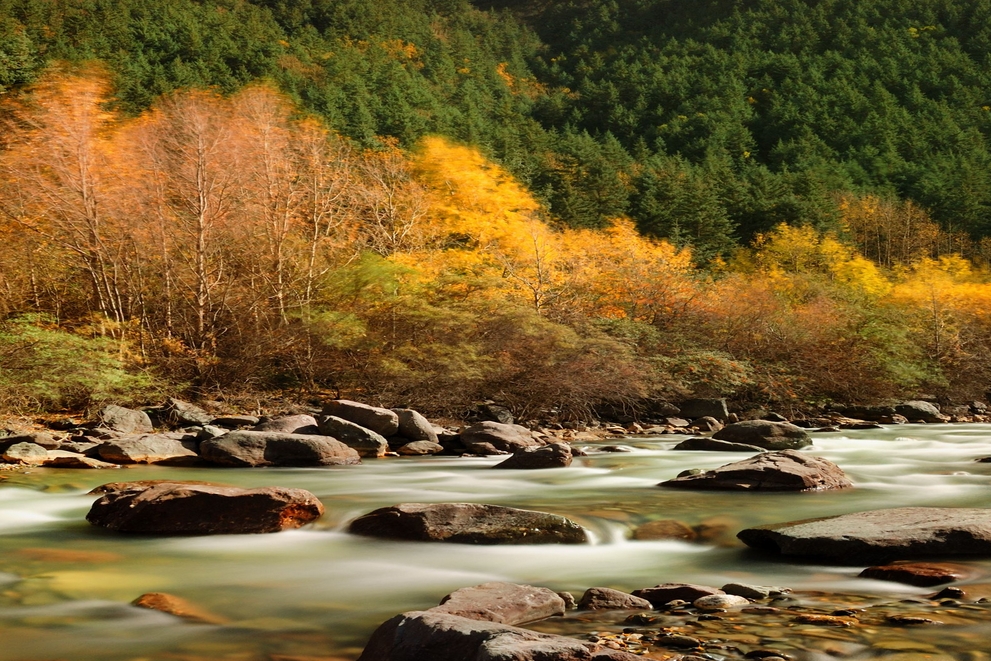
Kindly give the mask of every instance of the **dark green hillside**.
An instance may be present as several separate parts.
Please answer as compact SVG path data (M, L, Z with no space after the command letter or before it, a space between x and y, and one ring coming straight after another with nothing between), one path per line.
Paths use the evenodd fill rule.
M991 234L991 0L631 0L548 2L437 0L0 0L0 90L27 83L51 60L103 60L116 75L120 106L135 112L177 87L214 86L228 92L258 78L270 79L346 135L369 147L389 136L410 147L423 135L437 132L479 146L513 170L569 225L594 227L621 213L634 217L643 231L694 244L702 259L727 250L736 242L782 222L833 226L837 218L835 192L871 192L916 200L947 228L982 237Z

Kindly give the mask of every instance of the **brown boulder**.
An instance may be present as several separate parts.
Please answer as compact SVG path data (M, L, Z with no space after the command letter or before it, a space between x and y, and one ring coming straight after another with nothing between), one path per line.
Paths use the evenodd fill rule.
M572 451L570 445L563 443L552 443L542 447L524 448L515 452L512 456L493 467L499 469L537 469L560 468L571 466L572 461Z
M323 514L324 508L318 499L306 490L275 487L247 489L176 483L162 483L152 486L135 486L107 493L94 503L86 518L92 524L120 532L162 534L228 534L267 533L300 527L317 519Z
M778 450L799 449L812 444L811 437L801 428L790 423L761 420L747 420L730 424L713 434L712 438L730 442L757 446L769 450Z
M319 434L318 423L316 417L306 414L296 414L264 419L257 423L251 431L276 432L290 434Z
M653 606L650 602L643 598L614 589L599 587L587 589L578 603L578 609L589 610L650 610Z
M182 434L147 434L138 436L129 436L105 442L99 446L98 451L100 458L105 461L120 464L193 465L201 462L196 450L198 445L194 437L187 437Z
M953 556L991 556L991 509L906 507L868 511L831 517L765 525L743 530L737 535L745 544L759 550L779 553L786 556L815 558L850 564L883 562L895 559L934 558Z
M439 606L432 608L429 612L441 612L481 621L487 621L510 625L532 622L550 617L563 615L566 609L565 601L555 592L547 588L501 582L491 582L457 590L443 598Z
M968 575L968 571L963 566L946 563L898 562L890 564L868 567L859 574L860 577L902 583L922 587L928 587L961 580Z
M383 623L372 635L358 661L490 661L635 661L642 658L619 650L602 649L598 645L562 636L540 633L492 622L482 622L446 613L430 611L418 612L414 611L399 615Z
M721 590L716 588L691 584L667 583L648 588L636 590L631 595L645 599L655 607L659 607L669 602L676 600L690 602L705 596L726 594Z
M461 441L469 452L480 454L490 454L490 447L497 451L512 453L525 448L543 446L543 442L534 438L533 433L525 427L518 425L486 421L471 425L463 430L461 434Z
M684 488L719 490L784 491L813 491L848 488L853 485L838 466L827 460L789 450L779 452L768 452L714 469L696 474L685 475L663 482L658 486Z
M233 431L222 436L204 441L200 445L201 456L209 462L226 466L243 467L274 466L293 466L298 467L360 464L360 458L358 452L333 438L315 435L254 431Z
M471 544L536 544L551 543L578 544L587 542L586 532L582 527L564 517L552 514L492 505L464 503L448 503L428 504L407 503L376 510L353 521L348 529L352 534L415 541L436 541Z
M323 406L322 415L338 417L370 430L384 437L396 435L399 430L399 416L394 412L388 409L373 406L349 400L340 399L328 402Z

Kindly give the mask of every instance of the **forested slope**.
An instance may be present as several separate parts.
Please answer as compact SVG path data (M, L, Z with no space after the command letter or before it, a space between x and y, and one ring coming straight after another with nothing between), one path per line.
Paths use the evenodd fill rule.
M871 192L914 200L946 228L980 238L991 232L991 91L991 4L990 0L754 1L617 0L543 3L451 0L244 1L140 0L0 0L0 85L10 89L31 80L50 61L100 59L114 70L120 107L135 113L157 97L178 87L215 86L228 93L253 80L266 77L341 133L371 147L390 136L409 148L424 135L438 133L480 147L522 179L561 221L573 227L601 227L620 214L630 215L644 232L693 244L701 261L782 222L834 228L838 215L835 191Z

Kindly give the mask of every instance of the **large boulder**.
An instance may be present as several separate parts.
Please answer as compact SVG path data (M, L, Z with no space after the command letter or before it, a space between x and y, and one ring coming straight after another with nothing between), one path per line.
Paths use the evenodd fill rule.
M701 597L725 594L722 590L708 586L678 583L665 583L653 587L636 590L631 595L644 599L656 607L660 607L672 601L682 601L693 602Z
M302 467L311 466L350 465L361 463L359 455L355 450L332 438L313 435L255 431L233 431L220 437L204 441L200 445L200 452L203 459L215 464L238 467L289 466Z
M396 435L399 430L399 416L394 412L388 409L368 405L353 401L340 399L328 402L323 406L322 415L338 417L371 430L384 437Z
M129 436L104 442L98 448L99 457L104 461L121 464L191 465L202 462L197 453L198 443L195 437L187 437L181 434L148 434L137 436Z
M472 425L464 429L461 433L461 441L468 451L478 454L491 454L490 447L499 452L512 453L526 448L542 446L543 442L535 438L532 432L524 426L488 421L484 421Z
M679 407L681 416L692 420L705 417L711 417L721 422L725 422L729 416L726 400L722 398L697 398L687 400L681 403Z
M94 503L86 518L92 524L121 532L159 534L224 534L269 533L302 526L315 520L323 514L324 508L314 495L305 490L274 487L250 489L177 483L161 483L153 486L134 485L107 493Z
M440 444L428 441L413 441L400 446L396 451L398 454L406 456L421 456L438 454L446 450Z
M2 457L3 461L9 463L35 465L43 463L48 457L49 451L43 447L37 444L28 442L20 442L10 446L3 452Z
M824 459L799 453L790 449L780 452L768 452L701 473L688 474L663 482L659 486L696 489L721 490L781 491L815 491L846 488L853 485L836 464Z
M760 420L747 420L728 425L714 434L712 438L725 441L756 446L769 450L779 450L798 449L812 445L811 438L805 430L789 423Z
M143 411L125 408L115 405L108 405L99 411L97 415L97 422L102 427L114 431L125 433L139 433L150 432L154 429L150 417Z
M736 536L746 544L758 550L779 553L786 556L820 559L848 564L872 564L896 559L931 558L962 556L991 556L991 509L906 507L870 511L816 519L765 525L743 530Z
M203 409L192 404L175 398L169 397L163 407L161 415L163 420L169 424L176 426L207 425L212 423L214 416Z
M642 658L626 652L601 647L597 644L557 635L539 633L498 623L479 621L446 613L430 611L404 613L385 622L373 633L358 661L633 661Z
M353 521L348 529L353 534L413 541L436 541L473 544L532 544L553 543L578 544L587 542L586 532L582 527L566 518L558 515L493 505L464 503L450 503L428 504L406 503L376 510Z
M536 469L561 468L570 466L572 462L572 451L570 445L563 443L552 443L546 446L531 448L525 448L516 452L509 458L494 466L499 469Z
M649 610L653 608L652 604L645 599L615 589L600 587L595 587L587 589L577 604L579 609L586 610Z
M369 429L339 417L333 416L321 416L319 423L319 430L323 434L334 438L354 449L363 457L382 457L389 449L388 441L381 435Z
M708 451L731 452L741 452L758 453L767 451L764 448L753 445L732 442L706 437L694 437L685 440L672 448L673 450L684 451Z
M391 409L398 416L398 430L397 435L411 441L429 441L434 443L438 443L438 436L433 426L423 415L416 411L411 409Z
M945 422L950 419L946 416L942 415L938 407L932 403L920 400L913 400L899 403L894 407L896 413L905 417L910 421L923 421L929 423L934 423Z
M442 598L439 606L432 608L429 612L441 612L482 621L487 621L510 625L532 622L550 617L564 615L566 608L564 600L555 592L547 588L501 582L491 582L460 589Z
M288 433L286 434L319 434L318 424L316 418L307 414L295 414L265 419L257 423L252 429L254 431Z

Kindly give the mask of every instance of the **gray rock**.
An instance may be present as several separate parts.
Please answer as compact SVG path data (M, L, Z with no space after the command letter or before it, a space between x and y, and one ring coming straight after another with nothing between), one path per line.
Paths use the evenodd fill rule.
M521 425L505 424L496 422L486 421L471 425L461 432L461 441L469 452L480 454L488 454L488 447L494 448L499 451L512 453L525 448L543 446L543 442L535 439L531 431Z
M812 445L811 438L805 430L789 423L774 422L761 420L747 420L728 425L713 435L713 439L756 446L770 450L779 450L798 449Z
M566 609L565 601L555 592L547 588L501 582L491 582L460 589L442 598L439 606L432 608L429 612L441 612L481 621L487 621L510 625L532 622L550 617L563 615Z
M681 416L692 420L708 416L712 417L721 422L725 422L728 418L729 414L725 398L697 398L684 401L679 407Z
M870 406L852 406L841 409L842 414L850 418L877 422L889 419L896 414L895 408L891 406L876 405Z
M250 489L165 482L153 485L136 485L108 492L95 502L86 518L91 524L122 532L161 534L235 534L276 532L310 523L323 514L324 508L318 499L307 490L273 487Z
M38 445L48 450L53 450L57 449L61 446L61 442L47 432L33 432L25 434L21 434L0 438L0 448L6 448L19 443L29 443Z
M723 423L711 416L705 416L692 421L690 428L696 430L703 432L717 432L723 428Z
M724 594L721 590L709 586L675 583L667 583L648 588L636 590L631 594L640 597L651 603L655 607L659 607L672 601L679 600L687 602L693 602L697 599L706 596Z
M687 475L663 482L660 486L668 487L719 490L784 491L813 491L848 488L853 485L837 465L824 459L799 453L792 450L780 452L769 452L698 474Z
M515 419L511 412L507 407L491 403L479 404L477 408L481 417L485 420L506 424L514 424Z
M61 443L59 449L84 455L88 457L94 458L99 456L98 449L102 443L89 441L75 440L77 441L69 441Z
M652 604L645 599L614 589L599 587L594 587L585 591L578 604L578 609L589 610L648 610L653 608Z
M525 448L516 452L509 458L493 467L499 469L537 469L560 468L571 466L572 460L572 454L571 447L564 443L553 443L546 446L533 448Z
M205 425L209 424L213 421L214 417L205 410L190 403L174 398L169 397L162 409L162 418L166 423L174 426Z
M397 450L398 454L406 456L417 456L434 455L444 451L444 447L437 443L426 441L414 441L401 446Z
M358 661L637 661L640 657L618 650L600 649L598 645L567 637L540 633L493 622L483 622L445 613L432 611L418 612L414 611L399 615L383 623L372 635Z
M200 444L201 457L209 462L227 466L244 467L273 466L319 466L360 464L360 457L355 450L334 439L322 436L255 431L233 431L221 437L205 441Z
M153 426L150 418L145 412L113 405L108 405L99 411L97 415L98 424L110 430L125 433L135 433L152 432Z
M191 465L201 463L197 450L198 443L194 437L187 437L181 434L148 434L137 436L130 436L104 442L98 448L99 457L106 461L121 464Z
M10 446L2 455L4 462L19 464L40 464L48 458L48 450L41 446L34 443L24 442L20 442Z
M245 427L252 427L260 422L260 418L252 415L228 415L220 417L214 418L211 424L227 429L237 429Z
M121 467L121 465L102 461L76 453L62 450L49 451L49 455L42 465L46 467L80 469L116 469Z
M928 423L935 423L947 421L947 416L942 416L938 407L931 403L919 400L908 401L902 402L895 406L895 412L912 421L922 420Z
M281 416L268 419L264 419L253 427L252 431L285 433L290 434L319 434L317 419L310 415L304 414L294 414L296 415Z
M338 417L371 430L384 437L396 435L399 430L399 418L396 413L388 409L371 406L349 400L332 400L324 405L322 415Z
M768 598L772 592L780 592L780 589L736 583L725 584L721 589L727 594L739 596L747 599L758 600Z
M672 450L697 451L743 452L756 453L760 453L768 451L761 447L740 443L736 443L705 437L692 437L676 445Z
M412 441L429 441L434 443L438 443L438 436L433 426L423 415L416 411L411 409L391 409L398 417L398 430L397 435Z
M207 424L197 429L194 427L197 439L202 440L207 440L212 438L216 438L228 433L229 429Z
M353 521L349 527L351 533L361 535L413 541L436 541L471 544L541 544L550 543L579 544L588 542L586 532L581 526L561 516L546 513L492 505L464 503L448 503L428 504L407 503L376 510Z
M693 605L700 610L705 611L711 611L722 610L751 604L749 599L741 596L726 594L720 595L710 595L694 600Z
M383 457L389 449L388 441L381 435L369 429L339 417L329 415L320 417L319 428L320 433L334 438L356 450L361 457Z
M932 558L960 556L991 556L991 509L906 507L876 510L832 517L766 525L743 530L737 535L745 544L759 550L779 553L786 556L822 559L849 564L877 564L895 559Z

